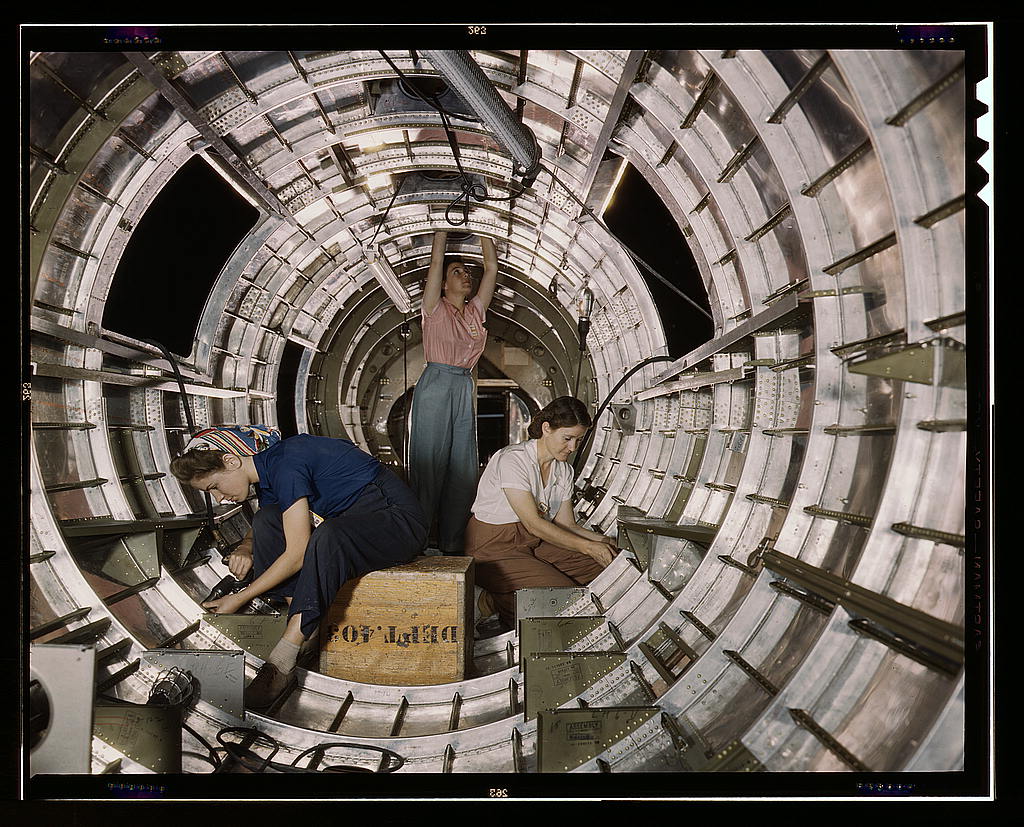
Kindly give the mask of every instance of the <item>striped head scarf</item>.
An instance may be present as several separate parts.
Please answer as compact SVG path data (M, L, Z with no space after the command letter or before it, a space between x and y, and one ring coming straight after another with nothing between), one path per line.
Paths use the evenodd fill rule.
M270 447L280 441L281 435L277 429L264 425L219 425L199 431L186 443L183 453L193 449L215 450L239 456L251 456Z

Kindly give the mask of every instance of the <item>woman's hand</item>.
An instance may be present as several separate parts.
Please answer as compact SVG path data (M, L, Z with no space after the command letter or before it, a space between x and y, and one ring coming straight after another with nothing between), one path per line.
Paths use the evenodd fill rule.
M251 569L253 564L253 556L251 543L247 544L244 540L239 546L234 549L228 557L227 564L230 572L236 579L241 580L246 576Z
M608 566L614 558L613 547L610 542L605 542L597 540L585 540L581 552L591 557L603 566Z
M249 598L244 596L239 596L241 592L226 595L216 600L202 603L202 607L216 614L231 614L238 613L243 606L248 602Z

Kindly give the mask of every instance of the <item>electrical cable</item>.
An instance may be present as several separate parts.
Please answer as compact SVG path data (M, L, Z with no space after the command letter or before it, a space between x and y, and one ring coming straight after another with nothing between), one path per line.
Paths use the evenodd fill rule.
M169 363L173 374L178 385L190 437L194 436L197 430L183 379L176 361L169 349L160 342L154 339L142 339L142 341L152 345L157 348ZM219 533L216 528L210 494L204 490L203 494L205 505L207 525L215 544Z
M183 721L182 727L195 737L208 751L208 756L204 756L200 753L196 753L190 751L181 753L184 755L187 754L201 758L211 763L214 767L219 769L222 763L220 759L217 755L217 750L213 747L194 729Z
M404 73L387 55L383 50L378 50L401 80L405 81L405 88L415 97L431 106L438 112L459 173L462 193L448 205L445 211L445 220L453 226L462 226L467 223L471 197L479 202L488 201L512 201L520 195L521 191L506 197L488 195L486 188L479 184L474 183L463 167L457 141L448 118L458 114L448 112L440 103L437 96L417 89ZM463 217L461 221L454 220L451 216L451 210L462 201Z
M574 477L578 476L580 462L585 450L589 445L593 433L598 421L614 395L631 376L644 367L655 362L664 361L674 361L673 357L666 355L649 357L631 368L608 393L592 420L593 425L586 433L581 444L577 450L573 463L574 471Z
M228 754L241 765L252 772L263 772L280 749L279 743L270 736L257 729L248 727L226 727L217 733L217 739ZM269 742L273 749L269 756L254 770L247 757L236 750L237 745L224 740L223 736L230 732L246 733L254 736L253 741L261 738L265 741Z
M469 196L474 188L480 189L479 185L474 185L462 167L457 148L448 120L449 113L438 102L436 96L425 93L421 94L392 60L382 50L378 50L400 78L406 81L406 88L416 97L434 107L439 113L460 174L462 178L463 194L450 203L445 213L446 219L455 226L461 226L468 222ZM553 181L559 184L580 207L589 216L611 236L627 255L665 285L713 322L713 315L630 249L584 202L543 163L537 165L550 175ZM463 206L464 217L461 222L455 223L450 218L450 210L464 198L466 202ZM479 196L476 192L471 194L479 201L485 200L496 201L511 201L522 195L521 191L508 197Z
M389 749L372 745L341 742L324 742L313 746L300 753L292 762L291 766L296 766L297 762L309 753L318 751L325 752L329 749L347 747L345 748L364 749L379 752L388 758L388 768L381 770L370 770L352 765L330 765L324 768L322 772L357 771L377 772L388 774L396 771L404 765L405 758ZM397 760L396 764L391 766L391 757Z
M375 230L373 235L370 240L369 244L372 245L385 221L406 179L402 178L399 182L381 218L380 222Z
M582 364L585 351L584 341L580 341L579 356L577 367L573 396L578 398L578 391L582 368Z
M251 772L258 773L265 772L269 767L278 772L295 773L341 772L375 772L387 774L397 771L405 764L405 758L389 749L372 745L343 742L327 742L319 743L303 751L289 764L276 763L271 760L280 751L280 743L267 734L254 727L227 727L217 732L217 738L228 755ZM387 769L370 770L364 767L348 764L338 764L326 766L321 770L297 766L298 761L312 752L325 752L330 749L343 748L362 749L381 753L387 760ZM248 749L244 753L239 749L240 745L229 742L223 736L229 733L240 733L252 737L252 741L261 740L271 746L273 751L259 763L254 762Z

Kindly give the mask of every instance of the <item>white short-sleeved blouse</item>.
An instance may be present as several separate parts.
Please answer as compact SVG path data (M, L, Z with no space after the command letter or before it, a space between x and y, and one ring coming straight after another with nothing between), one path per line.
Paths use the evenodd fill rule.
M563 502L571 499L573 484L573 469L568 462L552 460L547 486L542 485L539 463L537 457L537 440L532 439L525 442L503 448L492 456L478 484L477 495L472 508L473 514L479 521L490 524L505 524L519 522L519 518L509 503L503 488L528 491L532 494L542 517L553 520Z

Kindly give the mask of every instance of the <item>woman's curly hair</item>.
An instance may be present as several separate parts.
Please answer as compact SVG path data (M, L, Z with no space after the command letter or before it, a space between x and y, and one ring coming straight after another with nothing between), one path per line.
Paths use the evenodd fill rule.
M570 396L564 396L555 399L533 416L527 434L535 440L542 436L542 424L546 421L551 429L555 429L580 425L586 428L591 428L592 420L584 403L578 399Z

